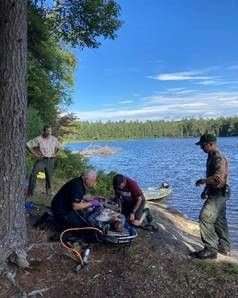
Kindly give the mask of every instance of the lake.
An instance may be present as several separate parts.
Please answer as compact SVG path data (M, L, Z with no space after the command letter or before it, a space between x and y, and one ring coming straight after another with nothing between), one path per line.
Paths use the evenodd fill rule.
M97 156L90 158L90 163L98 169L108 171L116 171L135 179L139 184L143 188L160 186L161 182L167 182L173 187L173 194L166 202L168 205L177 209L190 218L197 220L203 202L200 198L201 189L194 186L196 180L205 176L205 168L207 155L201 151L199 146L193 145L198 139L190 138L185 139L167 138L160 138L158 139L117 140L113 141L99 141L92 143L101 146L109 146L118 149L118 153L110 156ZM228 137L230 138L219 138L218 142L220 148L227 157L230 165L230 183L232 190L232 194L227 206L227 214L230 230L230 235L233 247L238 247L238 138ZM66 148L75 151L81 150L87 147L91 142L75 143L67 144Z

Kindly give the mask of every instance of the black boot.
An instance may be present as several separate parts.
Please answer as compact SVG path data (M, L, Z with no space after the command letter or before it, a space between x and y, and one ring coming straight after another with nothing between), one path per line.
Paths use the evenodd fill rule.
M203 250L199 251L197 251L190 253L190 256L194 258L203 259L216 259L217 257L217 251L215 249L211 248L209 248L205 247Z
M230 256L231 255L230 250L229 248L226 248L222 246L219 246L218 248L218 252L223 255L228 256Z
M145 220L144 218L143 225L139 227L143 228L142 229L155 232L158 231L158 227L157 225L153 223L153 216L152 216L149 208L145 208L143 211L143 214L145 214Z
M145 217L148 224L151 224L153 220L153 216L152 216L149 208L145 208L143 211L144 214L145 212L146 217Z

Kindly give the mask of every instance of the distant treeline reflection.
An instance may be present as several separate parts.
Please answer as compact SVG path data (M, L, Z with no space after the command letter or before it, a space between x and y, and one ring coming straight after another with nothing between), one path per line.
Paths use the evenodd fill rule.
M158 121L148 121L144 122L136 121L100 122L76 121L71 125L71 128L66 138L68 140L89 140L112 139L148 138L165 137L189 137L193 136L196 137L206 132L214 133L218 136L234 136L238 135L238 117L233 117L231 118L203 119L187 119L176 121L166 121L162 120Z

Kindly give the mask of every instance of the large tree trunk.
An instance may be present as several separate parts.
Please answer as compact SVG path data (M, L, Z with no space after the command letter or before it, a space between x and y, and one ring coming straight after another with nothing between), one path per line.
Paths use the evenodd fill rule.
M24 199L25 145L26 102L26 66L27 44L27 22L26 18L27 8L27 0L0 0L0 263L4 262L9 255L15 252L18 256L24 252L24 247L26 240L26 226L24 210Z

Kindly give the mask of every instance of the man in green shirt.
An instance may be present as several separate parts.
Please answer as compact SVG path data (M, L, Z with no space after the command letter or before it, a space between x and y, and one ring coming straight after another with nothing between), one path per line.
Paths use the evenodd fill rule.
M230 245L228 233L228 228L226 216L226 201L229 197L229 188L227 184L228 174L228 163L225 157L218 149L215 136L211 134L204 134L196 144L200 146L203 151L208 155L206 167L206 178L198 179L195 186L204 186L204 189L201 196L205 201L200 213L199 220L201 238L204 244L204 249L200 251L190 254L194 257L202 259L213 258L213 259L217 257L217 252L228 255L230 251Z

